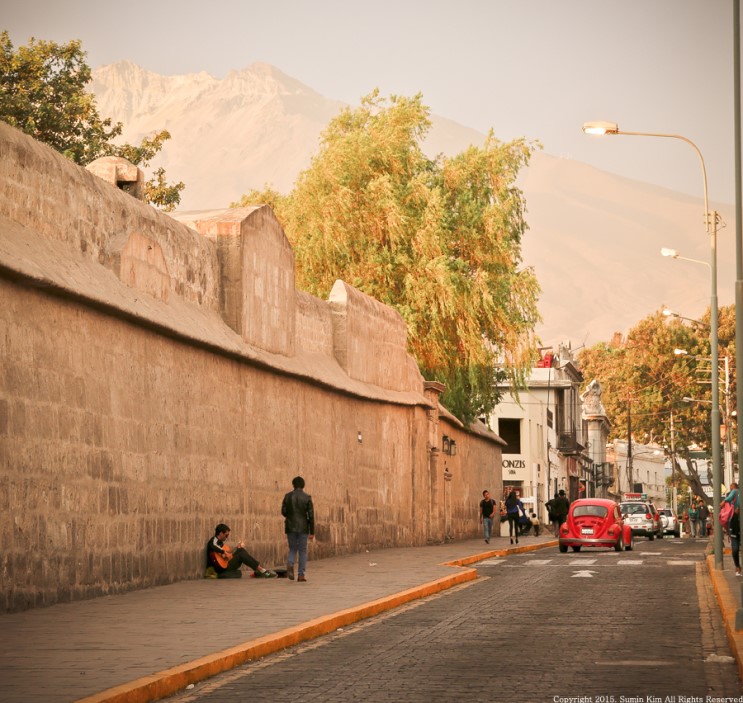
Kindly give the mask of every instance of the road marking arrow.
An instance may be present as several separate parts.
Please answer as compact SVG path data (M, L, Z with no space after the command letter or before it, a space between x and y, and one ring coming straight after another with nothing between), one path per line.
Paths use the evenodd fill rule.
M572 576L574 578L592 578L594 573L598 573L597 572L589 570L583 570L575 572Z

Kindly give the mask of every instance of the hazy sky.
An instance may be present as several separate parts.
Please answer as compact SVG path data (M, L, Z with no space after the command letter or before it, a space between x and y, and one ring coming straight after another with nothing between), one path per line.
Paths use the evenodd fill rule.
M9 30L14 45L25 44L30 36L59 41L81 38L92 68L126 58L151 71L168 75L204 71L218 77L257 61L268 62L327 97L353 104L377 86L383 94L422 95L434 113L482 131L492 128L503 141L521 136L541 141L547 153L586 162L606 170L702 197L701 169L692 148L679 141L633 137L589 137L582 134L581 123L594 119L612 120L627 130L682 134L696 143L705 158L711 200L730 202L734 200L732 45L732 0L374 0L292 0L253 2L248 0L129 0L120 3L107 0L3 0L1 27Z

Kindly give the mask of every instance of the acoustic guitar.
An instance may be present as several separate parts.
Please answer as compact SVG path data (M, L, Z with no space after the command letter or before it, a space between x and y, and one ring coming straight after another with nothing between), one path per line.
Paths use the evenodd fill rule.
M209 551L210 557L217 565L223 569L227 568L228 564L233 557L233 553L229 545L225 544L222 547L225 553L220 553L216 551ZM243 547L243 543L241 542L237 544L237 548Z

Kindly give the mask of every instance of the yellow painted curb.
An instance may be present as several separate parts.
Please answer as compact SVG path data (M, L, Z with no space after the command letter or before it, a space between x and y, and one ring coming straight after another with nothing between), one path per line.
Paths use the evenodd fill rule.
M743 679L743 632L737 632L735 628L736 618L736 612L740 606L739 600L732 593L725 576L714 567L714 555L708 555L706 561L720 609L722 613L727 638L738 668L739 676Z
M136 680L81 699L76 703L149 703L171 695L182 690L187 686L267 655L335 631L339 628L376 615L385 611L477 578L477 572L473 569L465 569L449 576L371 602L310 621L236 646Z
M310 621L236 646L92 695L78 700L77 703L150 703L174 694L193 684L246 663L309 640L317 638L343 627L392 609L414 600L420 599L477 578L476 569L464 569L452 575L383 598ZM492 557L538 550L544 548L557 546L557 540L535 544L526 544L498 550L492 550L444 563L445 566L462 567Z

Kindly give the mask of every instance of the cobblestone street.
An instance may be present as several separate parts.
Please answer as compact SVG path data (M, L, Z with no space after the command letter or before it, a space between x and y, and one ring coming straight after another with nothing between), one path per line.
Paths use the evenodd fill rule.
M656 696L739 696L742 691L703 561L704 543L687 541L639 542L635 553L593 552L563 555L551 550L487 560L478 565L481 579L321 640L277 655L205 683L172 700L213 702L243 700L256 696L277 701L471 701L543 702L583 696L594 703L624 700L651 701Z

